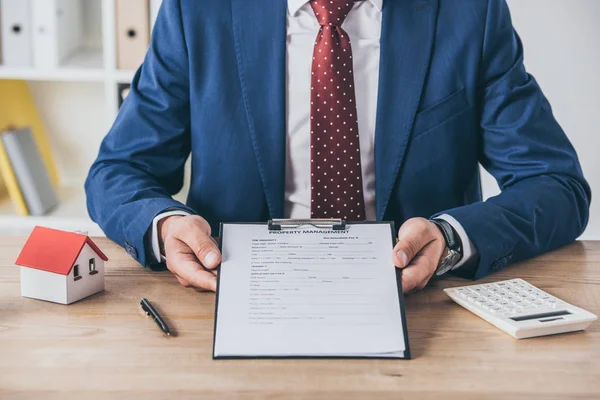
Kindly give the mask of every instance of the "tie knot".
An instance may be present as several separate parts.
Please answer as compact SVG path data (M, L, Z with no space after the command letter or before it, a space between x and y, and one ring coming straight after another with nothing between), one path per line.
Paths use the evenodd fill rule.
M310 3L317 19L320 25L324 25L341 26L349 13L352 9L356 0L311 0Z

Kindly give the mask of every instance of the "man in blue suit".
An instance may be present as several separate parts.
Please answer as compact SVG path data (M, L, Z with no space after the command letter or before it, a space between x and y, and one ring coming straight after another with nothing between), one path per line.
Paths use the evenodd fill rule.
M560 247L576 239L586 227L591 195L574 150L552 114L551 108L534 78L524 71L522 44L514 30L505 0L165 0L156 24L151 47L113 127L105 139L86 183L89 212L109 236L141 264L151 268L168 267L183 285L215 290L215 270L221 255L211 238L221 222L265 221L271 218L344 217L351 220L392 220L400 228L392 259L403 272L403 288L407 292L424 287L432 276L449 272L476 280L515 262ZM503 193L482 203L478 162L496 178ZM185 161L191 153L191 186L186 206L171 198L182 187Z

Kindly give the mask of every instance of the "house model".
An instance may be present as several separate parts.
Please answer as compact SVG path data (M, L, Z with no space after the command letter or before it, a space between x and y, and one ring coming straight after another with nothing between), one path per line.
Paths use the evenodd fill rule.
M16 262L21 268L21 296L65 304L70 304L91 295L104 290L104 262L109 260L88 236L71 232L67 232L36 226L22 250Z

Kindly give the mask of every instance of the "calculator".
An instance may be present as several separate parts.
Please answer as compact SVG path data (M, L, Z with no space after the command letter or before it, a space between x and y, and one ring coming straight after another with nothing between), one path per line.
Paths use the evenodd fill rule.
M576 331L584 330L598 317L587 311L567 303L541 290L521 279L513 279L494 283L474 285L444 289L445 293L454 301L483 319L517 339L521 339Z

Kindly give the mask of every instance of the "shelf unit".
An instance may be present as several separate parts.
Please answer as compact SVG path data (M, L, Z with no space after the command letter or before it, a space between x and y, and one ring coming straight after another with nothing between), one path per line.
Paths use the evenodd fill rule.
M100 142L111 126L118 112L118 84L131 82L135 71L118 70L116 58L115 0L82 0L85 31L84 46L56 69L13 68L0 65L0 80L27 80L45 124L61 179L59 194L62 203L46 217L19 217L9 198L5 195L0 198L0 235L27 235L35 225L42 225L58 229L86 231L93 235L102 235L102 231L89 218L86 207L83 186L87 172L97 153Z

